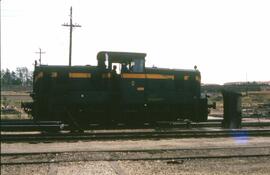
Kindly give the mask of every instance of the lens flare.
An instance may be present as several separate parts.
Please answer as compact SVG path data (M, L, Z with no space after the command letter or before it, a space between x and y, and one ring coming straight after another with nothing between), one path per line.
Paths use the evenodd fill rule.
M247 144L248 142L249 137L248 136L248 132L246 131L232 131L232 132L231 134L236 144Z

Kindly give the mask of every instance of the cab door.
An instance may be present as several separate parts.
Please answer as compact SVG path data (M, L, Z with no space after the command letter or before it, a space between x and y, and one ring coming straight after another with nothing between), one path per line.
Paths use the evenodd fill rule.
M139 111L144 105L145 103L145 82L146 78L145 69L145 60L143 59L133 58L130 63L129 61L128 68L122 74L121 72L122 85L121 83L122 91L122 97L123 103L132 106L132 105L136 106Z
M140 106L145 104L145 73L125 73L121 74L121 82L122 100L123 104Z

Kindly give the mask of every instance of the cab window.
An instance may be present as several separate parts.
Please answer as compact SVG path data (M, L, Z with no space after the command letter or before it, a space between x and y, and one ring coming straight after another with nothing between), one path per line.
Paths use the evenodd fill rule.
M144 67L145 61L142 59L134 59L131 63L131 68L130 68L132 72L138 72L139 73L144 72Z

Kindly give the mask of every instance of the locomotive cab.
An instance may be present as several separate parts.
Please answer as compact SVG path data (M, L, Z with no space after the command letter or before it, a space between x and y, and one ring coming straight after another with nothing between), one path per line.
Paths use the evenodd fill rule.
M139 53L119 52L109 52L101 51L103 52L99 52L97 56L98 62L98 68L100 68L102 70L112 71L114 66L118 67L117 68L116 73L117 71L117 74L133 72L134 73L143 73L145 70L145 60L146 54L144 53Z

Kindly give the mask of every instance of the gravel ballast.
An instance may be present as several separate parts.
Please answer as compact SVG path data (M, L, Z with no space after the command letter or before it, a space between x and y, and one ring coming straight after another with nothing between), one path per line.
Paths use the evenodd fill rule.
M270 157L265 157L263 158L243 158L221 159L215 159L201 160L201 159L177 161L161 161L157 160L153 161L97 161L84 162L62 163L57 164L57 163L46 164L30 165L1 166L1 174L15 174L25 175L32 174L43 175L47 174L54 175L69 175L73 174L84 175L94 174L107 175L144 175L154 174L161 175L169 174L175 175L181 174L185 175L190 174L194 175L213 174L217 175L226 174L234 174L257 174L261 175L265 174L269 174L270 170L269 163L270 165Z

